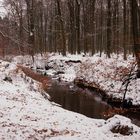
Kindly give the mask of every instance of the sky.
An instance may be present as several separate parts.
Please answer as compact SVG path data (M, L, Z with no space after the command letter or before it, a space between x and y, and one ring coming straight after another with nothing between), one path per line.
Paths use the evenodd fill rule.
M4 17L3 16L5 15L6 11L2 5L3 0L0 0L0 16Z

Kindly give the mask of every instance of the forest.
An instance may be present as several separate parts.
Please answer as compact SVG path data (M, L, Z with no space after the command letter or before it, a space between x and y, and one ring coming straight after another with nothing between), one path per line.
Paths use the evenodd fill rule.
M121 140L126 138L129 140L140 140L140 46L140 0L0 0L0 129L0 139L15 140L31 139L46 140L88 140L92 139L99 140Z
M59 52L66 56L66 52L73 54L78 53L89 53L92 55L98 52L105 52L109 58L111 53L124 53L124 59L126 59L126 55L133 52L133 47L134 41L133 34L138 37L136 40L138 41L139 36L139 1L135 0L70 0L5 0L4 5L7 10L7 15L3 18L1 18L1 39L3 35L7 37L7 41L4 41L11 50L13 45L18 48L18 53L40 53L45 51L54 52Z

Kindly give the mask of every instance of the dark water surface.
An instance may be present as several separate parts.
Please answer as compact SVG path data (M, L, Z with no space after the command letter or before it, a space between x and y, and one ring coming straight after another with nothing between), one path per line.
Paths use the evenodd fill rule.
M102 119L106 119L105 115L104 117L104 112L106 115L106 111L108 114L108 111L112 110L113 112L114 108L114 107L113 103L112 106L106 102L102 100L102 97L100 93L86 88L81 88L75 85L74 83L64 82L57 80L55 79L60 79L56 76L52 77L47 77L48 79L49 86L47 90L46 91L51 97L51 101L52 101L61 105L62 107L62 108L75 112L79 113L91 118ZM140 127L140 112L132 112L130 111L124 114L123 115L131 119L132 123L133 123ZM35 72L40 73L42 76L42 71L39 71L35 70Z
M85 115L89 117L101 119L99 118L103 118L102 112L106 111L112 107L106 103L107 102L102 101L100 95L95 92L91 91L87 89L83 89L76 86L72 83L66 83L57 81L53 81L51 86L47 91L51 97L51 100L59 104L64 108L68 110L80 113Z
M51 96L51 100L61 105L62 107L63 108L72 111L86 115L88 117L99 119L105 119L103 113L109 111L107 110L112 109L111 105L110 105L104 101L102 99L101 95L98 93L85 88L83 89L78 87L72 83L60 82L56 80L52 80L51 82L51 86L47 89L47 93ZM136 114L131 113L129 114L123 114L126 116L130 118L134 124L140 126L140 113L136 113Z

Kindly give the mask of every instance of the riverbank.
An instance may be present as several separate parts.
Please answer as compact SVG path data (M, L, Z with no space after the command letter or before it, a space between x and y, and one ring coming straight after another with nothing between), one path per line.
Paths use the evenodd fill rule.
M31 58L28 56L21 57L21 56L14 58L14 62L31 66L41 72L47 75L51 75L52 77L59 78L59 80L69 81L70 82L75 80L77 84L82 84L85 86L92 87L100 90L103 91L110 100L117 100L122 101L125 91L126 93L126 97L124 98L131 100L134 106L139 106L140 104L140 79L136 79L136 67L135 58L130 55L127 58L127 60L123 60L123 55L118 55L112 54L111 58L106 58L106 56L104 53L100 58L99 54L95 54L95 55L91 57L88 55L72 55L68 54L65 58L61 55L55 54L49 54L42 56L38 56L40 55L35 56L35 63L33 64L32 65ZM82 83L77 83L80 81Z
M1 61L0 66L0 128L1 126L0 133L0 139L12 139L16 140L25 139L45 139L56 140L60 139L69 140L75 139L76 140L90 140L94 139L99 140L97 139L104 140L115 139L119 140L124 139L130 139L139 140L140 136L140 128L136 126L131 123L130 119L117 115L107 120L108 121L102 120L98 120L89 118L84 116L77 113L70 112L59 107L49 101L44 99L40 93L43 92L40 88L40 84L27 76L13 63Z

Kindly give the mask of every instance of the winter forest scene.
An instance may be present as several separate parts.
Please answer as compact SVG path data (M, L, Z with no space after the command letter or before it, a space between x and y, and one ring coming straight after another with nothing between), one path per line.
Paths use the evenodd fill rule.
M140 140L140 0L0 0L0 140Z

